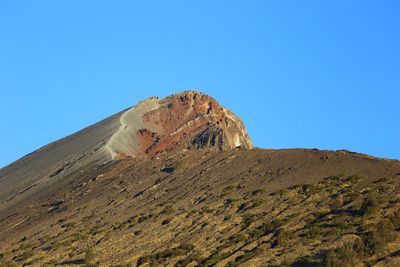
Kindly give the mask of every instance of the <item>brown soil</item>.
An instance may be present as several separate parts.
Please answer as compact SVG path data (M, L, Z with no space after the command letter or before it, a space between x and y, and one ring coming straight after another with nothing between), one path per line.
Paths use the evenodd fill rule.
M400 262L399 215L400 201L399 194L400 162L376 158L346 151L327 151L296 149L289 150L236 149L229 151L203 150L189 150L173 153L163 153L153 158L127 158L98 165L92 163L82 166L21 202L9 206L0 216L0 266L80 266L138 266L279 266L283 265L302 266L308 264L333 266L338 259L342 266L371 265L394 266ZM378 237L371 237L376 232L380 233Z

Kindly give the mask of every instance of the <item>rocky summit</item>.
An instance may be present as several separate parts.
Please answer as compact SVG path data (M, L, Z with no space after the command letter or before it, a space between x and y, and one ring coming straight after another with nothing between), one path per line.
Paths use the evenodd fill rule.
M72 135L47 145L0 170L0 266L202 266L328 266L332 267L361 266L400 266L400 164L398 160L383 159L344 150L326 151L315 149L266 149L254 148L240 119L209 96L195 91L187 91L161 99L153 97Z
M111 153L112 157L137 156L153 156L160 153L184 149L201 148L217 148L221 150L240 147L247 148L252 148L252 144L241 120L231 112L222 106L210 96L194 91L187 91L182 93L176 94L163 99L153 97L143 101L124 113L120 118L121 125L119 129L111 138L106 145L107 150Z
M50 144L36 151L0 170L0 214L14 204L18 204L54 183L88 164L100 165L116 159L127 157L152 157L161 153L172 152L187 149L196 149L205 148L221 150L236 148L253 148L252 143L241 120L234 114L222 106L213 98L205 94L194 91L186 91L161 99L153 97L140 102L133 107L112 116L75 134Z

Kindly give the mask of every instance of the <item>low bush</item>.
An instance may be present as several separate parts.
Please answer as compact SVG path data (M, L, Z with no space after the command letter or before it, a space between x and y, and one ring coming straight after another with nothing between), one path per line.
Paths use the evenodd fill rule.
M256 216L253 214L246 214L242 216L242 222L245 228L249 226L254 222L256 221Z
M194 245L186 243L184 244L183 244L178 247L172 249L168 249L163 251L140 257L137 262L137 266L140 266L148 262L151 266L155 266L162 265L161 263L170 258L173 258L186 255L193 250L194 250Z
M395 227L391 221L386 219L378 223L375 228L363 235L363 239L366 253L370 254L371 255L376 253L382 250L386 244L388 242L392 241L395 237Z
M231 242L238 243L246 241L247 239L245 235L241 233L237 233L239 234L236 234L230 237L229 239Z
M84 261L86 267L97 267L98 265L96 261L96 257L93 249L91 248L87 250L85 254Z
M360 181L363 180L365 180L367 177L363 175L357 174L349 176L346 179L346 181L351 183L355 184Z
M255 190L251 192L251 195L254 196L265 193L266 191L263 189L257 189L259 190Z
M245 252L243 255L236 257L234 262L229 262L227 265L227 267L233 267L238 266L246 262L260 254L262 251L262 250L258 248L254 248L254 249L246 251Z
M171 206L170 206L168 206L164 208L160 213L160 215L170 215L176 212L175 211Z
M229 198L225 200L225 207L227 207L231 206L238 201L240 200L236 198Z
M374 192L370 192L364 199L363 204L360 210L360 213L364 216L371 216L378 212L380 208L377 194Z
M349 243L339 248L328 250L325 256L325 265L328 267L348 267L355 266L358 260L363 256L364 250L364 245L361 239L356 239L351 243Z
M201 260L200 266L214 266L219 262L230 256L230 254L228 253L221 253L216 252L206 259L205 258L202 262Z
M277 233L276 238L276 245L281 246L285 246L291 239L295 238L295 234L291 231L287 229L282 229Z

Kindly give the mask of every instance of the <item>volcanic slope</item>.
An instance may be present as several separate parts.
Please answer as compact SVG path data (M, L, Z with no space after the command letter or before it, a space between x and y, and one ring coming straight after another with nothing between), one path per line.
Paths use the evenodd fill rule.
M399 191L400 163L342 151L237 149L229 151L206 150L163 153L151 159L126 158L110 162L101 166L86 166L70 174L68 178L53 185L36 200L0 221L1 257L5 266L43 266L91 264L105 266L269 266L312 264L316 266L335 266L340 262L345 266L360 265L395 266L399 264L399 250L400 204Z
M346 151L327 151L299 149L279 150L254 149L240 120L209 97L200 93L189 91L160 100L153 98L65 139L56 142L0 170L1 199L0 228L0 266L400 266L400 161L381 159Z
M30 199L37 197L51 185L67 178L72 173L86 165L100 165L121 157L147 157L166 152L171 152L186 149L213 147L220 150L229 149L236 147L251 148L252 144L240 119L231 112L223 107L212 97L196 91L186 91L161 99L154 97L142 101L133 107L108 118L103 121L70 136L50 144L36 151L0 170L0 214L5 215L9 211L29 203Z

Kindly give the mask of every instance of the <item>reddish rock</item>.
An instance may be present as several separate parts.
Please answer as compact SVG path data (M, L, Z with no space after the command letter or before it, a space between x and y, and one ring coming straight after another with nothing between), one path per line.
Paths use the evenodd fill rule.
M240 147L249 149L253 147L248 135L242 122L238 117L228 110L224 108L213 98L205 94L194 91L184 91L186 92L175 94L163 99L153 97L141 102L126 112L121 117L121 127L111 138L106 147L113 157L120 155L128 155L134 157L139 155L144 156L153 156L159 153L179 150L183 149L216 148L222 150L230 149Z

